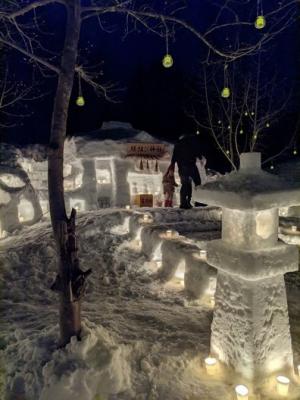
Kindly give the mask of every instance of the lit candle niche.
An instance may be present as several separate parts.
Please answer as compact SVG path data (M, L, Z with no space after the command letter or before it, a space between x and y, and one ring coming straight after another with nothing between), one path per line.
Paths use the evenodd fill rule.
M86 207L86 201L83 199L70 198L69 205L70 203L70 211L73 207L77 212L80 212L85 211Z
M111 175L109 170L107 169L102 169L96 168L96 177L97 183L102 185L103 184L111 184Z
M20 203L18 205L18 214L19 222L23 223L26 222L32 221L34 217L34 209L32 203L26 199L22 198L20 201Z
M207 251L205 250L200 250L200 254L199 252L200 258L202 260L206 260L207 258Z
M186 267L185 260L181 260L176 269L174 274L173 281L176 281L173 283L178 283L183 286L184 286L184 278L186 270Z

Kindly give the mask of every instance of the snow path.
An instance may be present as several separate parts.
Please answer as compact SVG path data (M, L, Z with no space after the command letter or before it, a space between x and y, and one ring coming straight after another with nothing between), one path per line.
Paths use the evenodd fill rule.
M2 241L0 252L2 300L1 304L2 322L0 334L0 341L7 384L7 394L0 399L45 400L180 400L232 400L232 390L235 383L234 378L229 376L226 381L207 376L202 365L203 360L209 353L210 327L212 316L212 309L188 302L183 290L166 286L155 280L147 266L147 259L132 246L129 234L117 235L112 228L123 223L125 216L131 213L118 210L102 210L81 214L78 219L78 229L81 265L83 269L92 268L93 272L88 285L82 313L84 321L83 338L81 342L73 341L65 350L57 350L58 335L56 302L58 297L48 289L56 275L55 251L49 223L45 222L23 230L21 235ZM300 332L299 289L292 278L288 294L295 361L300 362ZM174 215L169 222L175 224L179 216Z

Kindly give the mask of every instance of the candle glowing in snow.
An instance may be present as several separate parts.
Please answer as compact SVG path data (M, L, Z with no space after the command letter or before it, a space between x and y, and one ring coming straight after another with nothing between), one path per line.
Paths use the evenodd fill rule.
M297 232L297 226L293 225L292 224L291 229L293 232Z
M149 222L150 218L151 217L147 214L144 214L143 217L143 221L145 222Z
M217 361L217 359L212 357L208 357L204 360L205 364L206 370L209 375L213 375L216 371Z
M172 230L167 230L166 232L166 236L169 238L171 238L173 233Z
M237 385L235 388L236 396L237 400L248 400L248 396L249 392L248 388L244 385Z
M205 250L200 250L200 259L206 260L207 256L207 251Z
M290 381L289 378L280 375L276 377L277 384L276 389L277 389L277 393L282 396L287 396L289 389L289 385Z

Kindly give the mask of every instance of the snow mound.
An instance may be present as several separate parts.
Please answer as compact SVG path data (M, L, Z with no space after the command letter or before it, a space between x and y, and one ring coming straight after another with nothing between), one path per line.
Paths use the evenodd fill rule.
M121 345L116 342L111 334L101 326L97 326L87 321L86 321L83 327L83 331L82 340L78 342L75 336L65 350L58 350L52 355L52 359L43 368L44 387L41 393L40 400L93 400L96 398L105 398L110 394L115 394L128 390L131 385L131 369L128 359L132 351L131 346Z

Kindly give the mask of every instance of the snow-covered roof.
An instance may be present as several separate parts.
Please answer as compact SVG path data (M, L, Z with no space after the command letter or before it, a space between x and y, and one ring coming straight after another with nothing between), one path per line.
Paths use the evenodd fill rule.
M65 145L66 151L66 156L68 156L68 151L75 145L78 157L83 158L90 158L114 156L121 157L125 157L127 150L127 144L132 143L157 143L164 144L168 153L171 154L173 146L169 143L158 139L147 133L147 132L134 129L130 124L116 121L109 122L105 122L99 130L91 132L88 136L78 136L66 141Z

